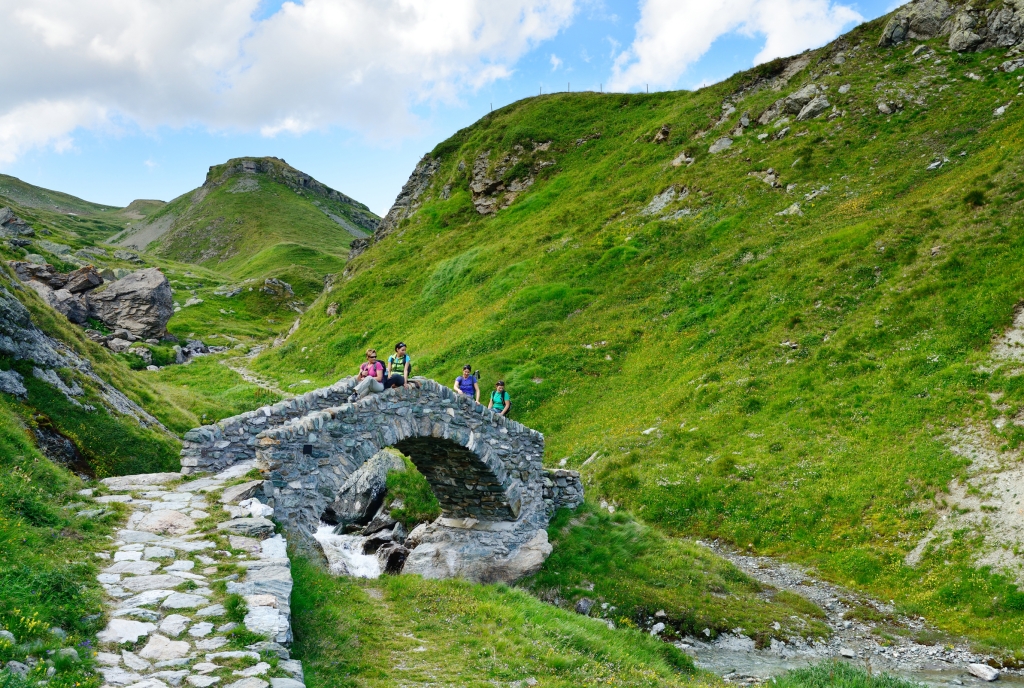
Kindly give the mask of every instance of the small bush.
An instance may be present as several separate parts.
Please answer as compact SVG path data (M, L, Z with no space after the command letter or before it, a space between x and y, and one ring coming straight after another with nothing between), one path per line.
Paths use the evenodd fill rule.
M965 195L964 202L969 205L975 207L980 207L986 204L986 200L984 192L980 190L972 190Z

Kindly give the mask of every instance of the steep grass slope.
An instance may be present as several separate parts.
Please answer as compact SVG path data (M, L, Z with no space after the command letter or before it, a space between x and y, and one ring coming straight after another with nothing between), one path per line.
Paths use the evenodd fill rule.
M149 250L163 258L202 265L239 277L252 277L253 263L280 266L285 259L324 273L335 270L335 264L343 260L352 239L372 232L378 220L364 205L320 183L276 158L239 158L211 168L202 186L175 199L129 229L115 240L123 246Z
M349 275L314 305L288 343L257 358L256 368L286 384L305 379L321 385L355 369L367 345L388 351L399 338L409 343L416 373L452 381L467 360L483 371L485 393L500 376L509 382L515 417L547 433L548 460L583 469L590 490L671 533L721 537L755 552L780 554L812 564L837 581L897 600L901 609L997 646L1019 648L1024 628L1024 598L1012 576L976 566L985 532L962 532L927 549L914 569L903 558L946 510L944 495L952 480L965 475L968 460L951 452L945 437L951 428L1013 413L1024 404L1022 378L980 366L1024 295L1024 235L1021 231L1022 116L1014 101L1020 79L996 69L1004 53L952 54L943 41L876 48L884 19L861 26L825 48L759 67L701 91L648 94L558 94L521 101L493 113L434 149L434 171L414 213L350 264ZM830 105L815 119L756 121L772 104L812 83L823 88ZM1009 423L996 433L1012 448L1021 432ZM987 393L1002 394L998 410Z

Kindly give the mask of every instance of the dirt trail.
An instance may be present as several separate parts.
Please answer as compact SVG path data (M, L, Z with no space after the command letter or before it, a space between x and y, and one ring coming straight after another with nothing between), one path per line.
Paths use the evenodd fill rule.
M267 347L261 345L252 347L246 355L222 360L219 362L238 374L247 382L272 392L280 395L285 398L291 398L296 395L281 389L273 382L259 376L246 367L246 363L254 358Z
M723 676L728 682L755 686L769 681L771 676L828 659L841 659L876 673L887 672L931 686L980 685L984 683L967 672L970 663L987 663L991 657L975 653L964 643L947 638L930 627L924 618L910 618L898 615L893 606L819 579L800 567L766 557L748 556L736 552L717 542L700 542L760 582L799 594L817 604L826 614L824 621L833 631L833 637L824 642L812 642L796 637L781 641L773 639L770 647L757 650L753 640L741 635L726 634L714 640L687 638L676 644L696 659L699 666ZM1024 670L1001 670L1000 684L1024 687ZM849 611L861 618L843 619ZM864 617L879 618L869 622Z

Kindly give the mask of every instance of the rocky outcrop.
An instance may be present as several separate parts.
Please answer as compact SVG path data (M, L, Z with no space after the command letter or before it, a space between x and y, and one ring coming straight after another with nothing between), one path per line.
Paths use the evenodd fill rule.
M429 186L434 175L440 167L440 162L427 153L417 164L389 211L376 227L372 238L357 239L352 242L350 248L350 258L356 257L368 248L371 242L379 241L394 231L402 221L413 214L420 207L422 195Z
M821 90L818 85L811 83L804 86L793 93L778 100L763 112L758 119L758 124L765 125L782 115L800 115L809 104L817 99ZM829 106L827 100L823 98L825 107Z
M38 264L19 261L10 261L11 266L20 280L37 292L44 302L63 315L71 322L77 324L84 324L87 320L89 313L88 303L83 294L101 285L104 280L93 266L87 266L67 274L58 272L49 264Z
M916 0L900 8L887 23L879 40L879 47L885 47L897 44L907 40L927 40L948 32L947 20L953 15L954 9L947 0Z
M94 390L100 402L108 411L133 418L142 426L166 430L156 419L94 373L90 363L62 342L47 335L33 323L29 311L3 284L6 276L0 276L0 354L16 361L24 361L31 364L33 377L51 385L63 394L70 403L88 411L97 411L96 407L89 403L84 403L85 387ZM20 374L12 371L5 374L1 391L23 396L27 393ZM71 384L56 373L61 369Z
M490 151L480 152L474 162L472 176L469 187L472 195L474 206L478 213L485 215L493 214L511 205L517 197L534 184L536 172L555 163L550 160L536 160L536 153L549 150L550 142L541 144L533 144L533 151L528 151L521 145L514 146L511 152L500 157L492 167L490 163ZM580 141L584 142L600 136L598 133Z
M88 300L89 313L110 326L124 328L137 337L145 339L163 337L166 333L166 326L173 312L173 299L168 279L156 268L149 268L134 272L112 284L104 290L90 293Z
M946 0L915 0L897 11L886 25L879 39L878 46L885 47L896 45L907 40L925 40L949 35L949 49L959 52L976 51L1017 46L1024 38L1024 4L1014 0L1009 0L984 8L975 8L969 3L951 3Z
M0 209L0 237L11 239L17 239L21 237L31 237L35 236L34 230L23 220L15 215L9 207L4 207Z

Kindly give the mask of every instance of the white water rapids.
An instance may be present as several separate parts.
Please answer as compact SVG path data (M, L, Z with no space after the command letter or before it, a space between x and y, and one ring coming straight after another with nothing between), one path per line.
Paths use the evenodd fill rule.
M333 533L334 526L321 522L319 527L314 537L321 545L329 563L331 573L337 575L346 575L365 578L377 578L382 574L376 556L363 554L364 544L368 538L355 535L337 535Z

